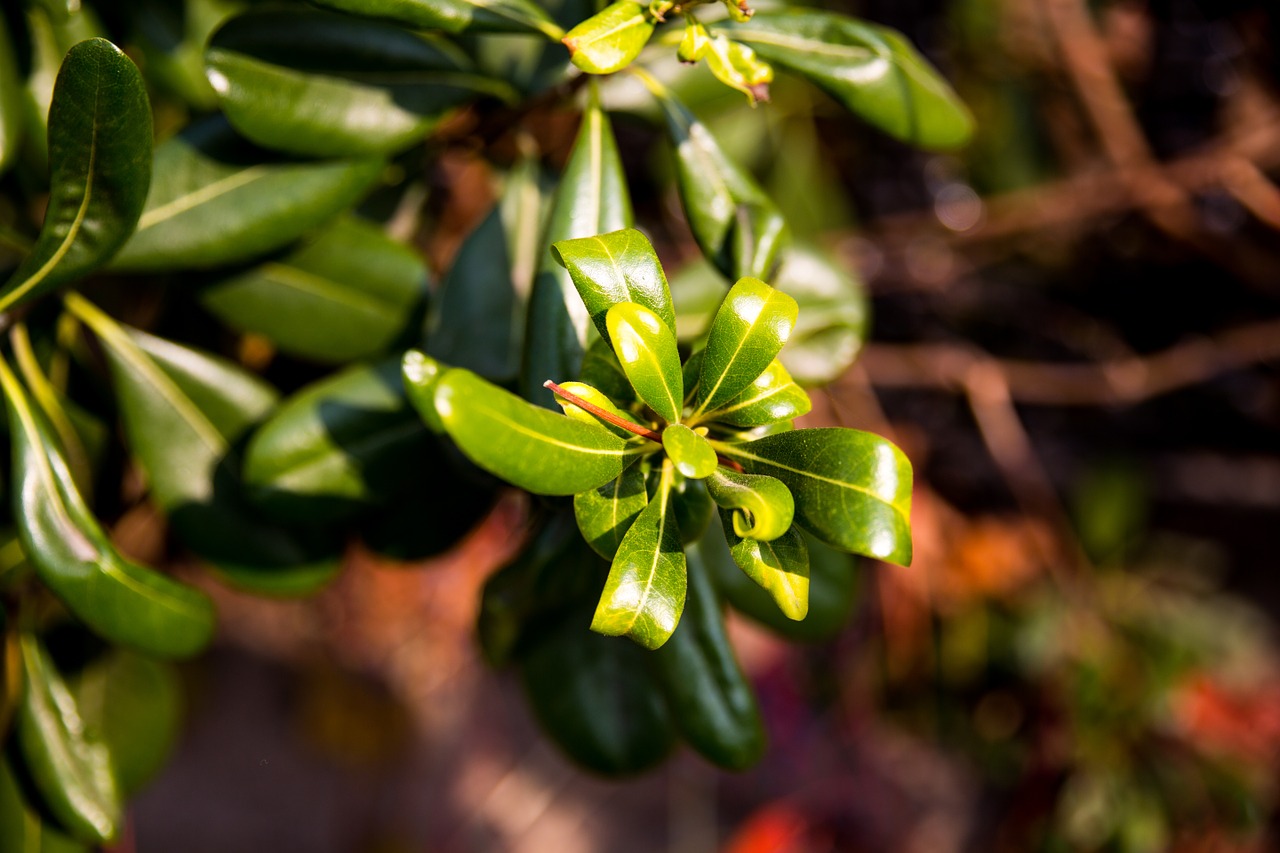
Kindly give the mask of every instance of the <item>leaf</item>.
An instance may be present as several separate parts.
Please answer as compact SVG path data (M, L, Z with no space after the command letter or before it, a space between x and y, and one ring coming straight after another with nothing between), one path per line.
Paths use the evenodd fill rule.
M571 29L562 40L569 51L572 63L581 70L593 74L609 74L623 69L637 57L653 33L654 23L645 13L645 7L633 0L618 0Z
M588 102L580 130L554 198L544 244L549 246L566 239L585 237L631 227L632 213L625 175L608 120L594 95ZM555 406L551 393L542 386L545 381L577 378L588 343L589 315L568 274L548 252L543 257L534 281L528 315L521 392L526 399L548 408ZM609 393L600 383L581 378Z
M430 431L437 434L445 433L446 429L436 409L434 396L438 381L449 368L418 350L409 350L404 355L401 362L401 375L408 400Z
M678 422L684 397L681 367L674 333L657 314L642 305L625 301L614 306L607 311L606 320L610 340L623 370L639 397L666 422Z
M135 41L142 55L149 82L180 99L199 112L207 112L218 108L217 96L206 78L204 53L210 37L228 18L242 10L243 4L237 0L135 0L127 5Z
M13 44L4 17L0 15L0 175L12 165L22 143L23 131L22 98L22 82L15 58Z
M790 528L781 535L768 541L738 537L725 518L725 533L734 562L753 581L768 593L778 608L787 618L798 621L803 620L808 613L810 592L810 574L808 552L804 539L795 527Z
M774 281L775 287L795 298L800 308L796 326L779 359L799 382L806 385L818 385L830 382L845 372L859 353L867 332L868 316L867 297L860 283L832 258L809 247L795 246L786 251Z
M265 336L281 351L322 363L340 364L381 354L402 337L419 317L426 299L427 273L424 264L413 251L387 236L381 229L356 217L342 217L289 254L263 264L200 291L201 304L233 329Z
M661 685L672 717L684 738L702 755L720 767L742 771L758 762L766 748L766 735L754 693L737 660L725 630L724 617L718 597L705 567L696 553L690 554L687 603L679 625L669 641L652 655L653 668Z
M313 528L306 535L269 523L242 501L238 479L239 458L231 448L242 435L276 405L277 395L272 387L228 361L120 325L80 297L69 297L66 305L91 328L102 343L112 375L128 445L146 475L152 496L184 543L235 584L271 595L296 595L315 590L335 576L339 544L331 532Z
M114 269L136 272L159 272L206 268L246 260L287 245L321 225L359 199L378 179L384 164L377 158L311 162L282 161L240 140L221 117L214 116L194 124L156 148L152 185L137 230L112 263Z
M595 552L605 559L612 560L616 555L624 536L648 503L645 477L638 465L632 465L614 480L575 496L573 505L575 518L582 536Z
M440 286L427 332L427 353L449 364L468 369L490 380L506 384L518 378L524 334L525 312L537 264L541 261L541 239L546 200L540 183L537 156L530 155L521 160L508 176L500 202L462 244Z
M44 224L34 249L0 291L0 311L5 311L95 271L122 247L140 218L150 178L151 113L142 79L136 67L117 47L103 39L91 39L74 46L63 61L54 89L48 131L51 192Z
M85 843L98 844L112 841L122 825L122 803L111 770L107 747L86 731L74 698L44 649L33 635L25 634L20 639L26 686L17 721L17 740L34 783L50 813L72 835Z
M637 400L635 391L622 368L610 344L600 338L596 338L588 348L583 358L580 376L582 382L595 388L612 400L620 404L629 404Z
M722 469L715 472L707 481L707 487L715 503L730 513L725 513L726 532L731 531L739 537L770 541L781 536L790 528L794 516L795 506L791 493L781 481L772 477L738 473Z
M675 314L667 281L656 253L647 237L636 229L625 229L610 233L556 242L551 249L553 257L567 270L600 335L609 341L606 319L607 311L615 305L626 302L641 304L659 316L672 332L676 332Z
M657 649L667 641L679 622L686 595L686 564L674 511L671 490L674 473L671 465L665 461L657 493L627 531L612 562L607 581L591 623L591 629L598 633L613 636L627 636L646 648Z
M706 127L669 93L663 93L660 100L666 114L669 134L674 145L677 185L684 210L694 235L704 255L732 280L747 276L769 278L777 262L779 252L790 240L789 231L780 211L755 180L729 159Z
M598 390L582 382L567 382L559 386L561 390L580 398L585 402L593 405L618 419L646 429L633 415L617 407L610 398ZM610 423L591 412L557 395L556 400L566 416L586 423L600 425L622 438L628 440L634 439L637 434L620 426Z
M712 417L718 422L745 428L762 426L799 417L809 412L812 404L808 395L791 377L779 359L775 359L756 380L738 395L717 409Z
M0 753L0 850L27 853L89 853L89 847L69 838L56 828L50 825L26 802L10 762L19 758L15 751L7 758Z
M726 405L751 386L769 366L787 341L796 322L798 307L794 299L755 278L744 278L736 283L726 296L712 322L703 356L695 400L697 405L690 420L697 419L705 412L711 418L720 406Z
M665 428L662 433L664 451L674 464L677 471L686 478L701 479L711 476L717 467L718 461L714 450L705 437L681 424L672 424Z
M584 423L533 405L463 369L452 369L436 380L433 401L442 426L464 454L479 467L525 490L541 495L569 495L590 490L617 477L637 451L603 427Z
M708 67L716 78L726 85L739 91L746 95L751 105L755 106L757 101L769 101L769 84L773 79L773 69L766 63L757 58L756 53L748 46L729 39L722 34L710 38L705 55Z
M672 489L672 498L676 520L679 528L682 542L686 544L697 540L707 526L715 512L715 505L708 492L704 480L678 478Z
M963 146L973 134L973 119L948 84L897 31L826 11L792 9L758 13L747 23L729 24L725 30L735 39L748 42L762 58L808 78L862 118L895 138L929 149L945 149Z
M433 463L430 436L407 399L398 359L387 359L376 363L354 365L309 385L292 395L255 431L245 450L243 476L250 500L274 517L294 521L331 522L391 503Z
M78 709L88 728L99 735L107 748L113 776L122 795L128 797L138 792L164 765L178 737L182 711L181 683L174 667L124 650L114 649L77 674L71 686Z
M495 484L492 478L477 471L451 448L441 448L432 440L429 460L416 470L401 469L401 483L396 484L395 497L388 506L365 516L357 530L365 546L377 553L395 560L415 562L439 555L455 546L475 528L493 507L495 499ZM419 479L422 471L435 481L449 482L448 488L423 488Z
M912 477L910 461L890 441L870 433L844 428L797 429L741 444L717 444L718 452L740 462L748 472L776 477L788 487L795 501L795 519L804 529L836 548L907 566L911 560L910 512Z
M212 637L215 611L204 594L157 572L125 560L115 550L79 494L51 432L7 366L0 361L0 377L8 403L13 459L13 491L17 501L14 514L23 547L42 582L82 621L102 637L158 657L187 657L200 651Z
M424 138L455 108L484 94L511 101L517 95L508 85L478 73L464 54L445 40L420 37L396 25L302 8L256 10L231 19L212 37L206 55L206 74L230 123L247 138L267 148L313 157L354 157L395 153Z
M421 29L437 29L449 33L458 33L467 30L486 32L540 32L557 41L563 34L541 8L528 0L315 0L321 5L349 13L392 20Z

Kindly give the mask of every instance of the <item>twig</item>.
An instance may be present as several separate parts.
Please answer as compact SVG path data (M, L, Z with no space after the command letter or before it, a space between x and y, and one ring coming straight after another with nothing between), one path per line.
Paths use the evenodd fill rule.
M542 386L568 402L590 413L612 425L657 443L662 444L661 434L622 418L566 390L551 380L546 380Z

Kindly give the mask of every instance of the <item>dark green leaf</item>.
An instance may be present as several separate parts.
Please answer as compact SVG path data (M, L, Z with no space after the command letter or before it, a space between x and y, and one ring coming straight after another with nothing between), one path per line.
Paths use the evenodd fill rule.
M792 494L782 482L772 477L739 473L721 469L707 480L707 487L715 503L725 510L727 529L740 537L768 541L778 538L791 527L795 509Z
M151 112L144 85L137 67L115 46L104 39L92 39L74 46L64 60L55 86L48 124L51 193L42 232L32 252L0 291L0 312L91 273L106 262L124 244L140 218L150 178Z
M325 363L344 363L381 354L416 322L426 296L427 272L416 253L387 236L380 228L354 217L343 217L292 252L201 291L200 300L205 307L234 329L261 334L284 352Z
M48 824L24 799L23 793L9 761L18 759L17 754L6 757L0 753L0 850L16 853L89 853L89 847L69 838L56 828Z
M742 770L755 764L763 754L766 744L765 732L753 691L737 661L725 631L724 614L707 570L695 552L690 552L687 602L679 625L669 642L652 655L654 670L662 686L672 718L686 740L707 759L726 769Z
M588 104L575 145L555 196L545 238L546 247L567 239L585 237L631 227L632 211L624 172L608 120L594 95ZM554 406L552 394L542 386L546 380L560 381L577 378L588 343L589 315L567 272L547 252L542 258L533 286L525 343L524 374L521 388L524 398L549 408ZM582 378L608 393L603 384Z
M0 15L0 174L4 173L14 161L22 141L23 129L22 98L22 83L17 65L13 46L4 17Z
M617 477L637 450L603 427L584 423L533 405L465 370L452 368L435 382L434 407L445 430L467 457L478 466L519 487L542 495L569 495L591 490Z
M56 80L62 61L70 49L79 42L104 35L104 30L90 7L83 6L77 14L61 18L50 15L46 10L28 4L26 20L31 49L30 70L28 74L24 107L27 138L24 153L32 168L41 173L48 171L48 123Z
M393 24L295 8L253 11L230 20L212 38L206 56L207 76L229 121L248 139L271 149L315 157L353 157L393 153L423 138L454 108L483 94L511 100L516 94L507 84L477 74L465 54L443 39L428 40Z
M398 359L390 359L373 364L355 365L303 388L283 403L255 432L245 451L243 477L251 500L275 517L298 521L333 521L389 502L397 497L405 480L417 482L429 467L429 434L407 399Z
M730 400L716 410L713 417L718 422L744 428L756 427L796 418L808 413L812 407L809 396L790 376L780 360L775 359L759 377L736 397Z
M615 305L607 311L606 322L613 349L623 370L639 397L666 422L678 422L684 396L681 366L674 333L657 314L640 304L624 302Z
M648 238L636 229L625 229L616 232L557 242L552 247L553 256L568 272L599 333L608 341L606 314L612 306L626 302L641 304L659 316L672 332L676 332L675 314L667 281L660 262Z
M113 262L114 269L157 272L210 267L245 260L285 246L319 226L355 202L378 180L384 164L378 159L301 162L277 160L239 139L220 116L199 122L157 147L151 189L136 232Z
M674 510L681 536L681 541L686 544L697 540L702 534L715 512L715 505L711 498L705 485L705 480L696 480L685 478L678 478L672 490Z
M617 403L626 404L636 401L636 394L610 345L602 338L597 338L589 346L583 358L580 376L582 382L595 388Z
M686 478L701 479L711 476L717 467L718 461L714 450L704 436L681 424L672 424L664 429L662 433L664 451L674 464L677 471Z
M671 495L674 469L665 461L657 493L627 531L620 544L591 624L592 631L611 636L627 636L648 649L658 649L667 641L679 622L686 595L686 563Z
M758 13L748 22L728 25L731 37L749 43L763 59L804 75L874 126L899 139L927 148L955 148L967 142L973 131L973 119L947 83L898 32L827 11L793 9Z
M228 18L242 9L244 4L236 0L134 0L125 7L130 14L136 41L143 58L148 80L159 88L176 96L198 111L207 112L216 109L218 103L216 94L206 78L204 52L210 36Z
M867 329L867 298L860 283L833 259L811 248L796 246L786 251L774 281L775 287L795 298L800 308L796 326L786 347L779 357L798 382L808 385L826 384L844 373L860 351Z
M122 809L120 795L111 771L109 754L105 745L86 729L75 700L47 653L34 636L25 633L20 640L26 687L17 720L17 739L32 779L51 815L77 839L93 844L108 842L116 836L122 824Z
M638 465L632 465L617 478L595 489L580 493L574 497L574 513L580 533L594 551L606 560L614 558L623 539L632 524L648 504L645 477Z
M593 74L609 74L623 69L637 57L648 41L654 29L653 21L646 15L645 7L633 0L618 0L571 29L562 40L569 51L572 63L583 71Z
M695 237L705 256L732 280L748 275L768 279L776 264L779 252L791 239L786 223L776 206L754 179L729 159L706 127L667 92L661 99L675 151L677 183L685 212Z
M359 533L364 544L372 551L395 560L415 562L439 555L455 546L475 528L492 508L496 497L494 481L457 457L452 448L441 448L432 441L430 458L417 470L402 469L391 504L366 516L359 527ZM422 485L424 480L429 483L449 483L447 489ZM463 464L470 470L459 470Z
M793 298L772 288L759 279L745 278L736 283L726 296L712 323L702 361L699 382L695 398L697 406L690 420L697 419L704 413L713 418L716 409L731 402L754 383L769 366L787 341L796 322L798 307Z
M834 547L903 565L909 564L911 558L910 511L912 480L911 464L904 454L888 440L867 432L840 428L794 430L762 438L745 444L720 444L717 451L741 463L748 472L776 477L788 487L795 501L795 519L803 528Z
M79 494L50 430L6 365L0 362L0 376L8 403L13 456L14 495L18 498L15 516L24 550L42 581L88 626L107 639L161 657L183 657L196 653L208 643L214 628L214 610L205 595L164 575L125 560L115 550Z
M540 32L557 41L563 34L540 7L529 0L315 0L321 5L353 14L389 19L423 29L436 29L451 33L457 33L468 29L486 32Z
M733 560L748 577L768 593L779 609L787 618L798 621L805 619L808 612L810 592L810 573L808 551L802 534L794 526L770 541L738 537L726 517L724 527Z
M446 363L471 370L490 380L505 384L517 379L524 335L525 309L532 286L534 272L541 260L543 215L546 207L536 156L523 159L509 175L499 204L463 243L439 289L427 334L427 352Z

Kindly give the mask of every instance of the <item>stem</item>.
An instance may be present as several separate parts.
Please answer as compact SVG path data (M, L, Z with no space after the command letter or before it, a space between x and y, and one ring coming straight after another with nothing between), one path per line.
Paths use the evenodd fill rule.
M562 388L551 380L547 380L543 385L556 395L578 407L613 425L660 444L662 440L660 434L618 417L604 409L593 404Z

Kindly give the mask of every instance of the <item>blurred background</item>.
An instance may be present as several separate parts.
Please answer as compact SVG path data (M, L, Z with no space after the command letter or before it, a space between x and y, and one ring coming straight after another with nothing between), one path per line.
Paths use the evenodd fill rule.
M571 766L539 734L512 675L485 668L473 638L480 585L518 544L530 506L510 494L456 550L411 572L352 547L343 577L316 600L270 602L213 588L225 625L216 651L186 670L190 718L170 765L135 804L121 851L594 851L1175 851L1191 853L1274 849L1280 706L1275 627L1280 609L1280 188L1280 7L1261 0L870 0L827 5L902 30L952 81L977 118L977 138L963 152L923 154L875 133L800 79L779 75L770 103L752 111L701 68L656 67L741 161L753 166L802 239L838 256L866 290L867 334L858 363L817 394L809 423L850 425L891 435L915 463L915 563L908 569L863 562L856 606L836 638L794 646L739 618L730 627L761 699L772 746L756 770L728 775L686 753L637 781L597 781ZM466 120L441 136L421 247L439 272L492 203L496 166L477 155ZM627 166L667 174L651 105L622 79L605 88ZM667 180L632 184L638 215L670 270L699 255ZM527 127L554 169L562 163L577 125L573 111L561 107L531 116Z

